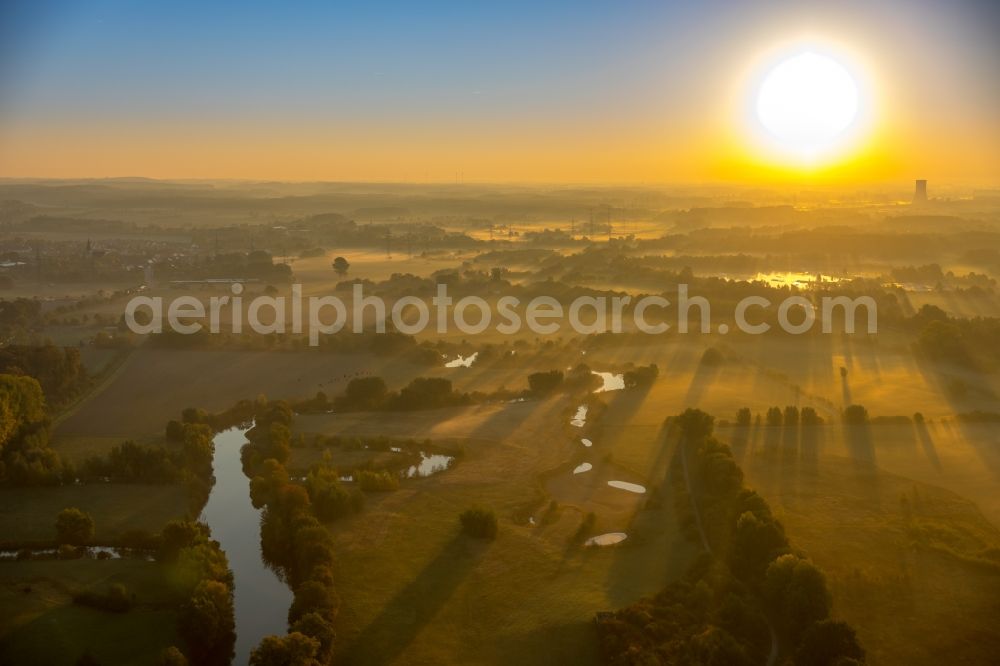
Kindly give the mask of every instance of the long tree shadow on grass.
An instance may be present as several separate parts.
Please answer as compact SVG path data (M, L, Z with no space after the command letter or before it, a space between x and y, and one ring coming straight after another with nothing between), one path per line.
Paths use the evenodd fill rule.
M853 404L852 392L848 381L846 368L841 368L841 375L842 401L844 407Z
M573 664L577 665L595 663L600 652L595 622L589 621L582 621L575 623L536 626L512 637L505 650L506 654L500 656L510 663L512 655L517 655L517 666L530 666L536 664L540 666L548 666L552 664Z
M955 415L976 410L986 412L995 411L1000 401L992 393L988 386L984 386L982 373L970 369L933 361L917 355L917 367L927 383L934 388L948 403ZM1000 478L1000 448L996 447L995 424L985 423L971 423L962 418L955 418L954 423L957 428L957 433L977 454L986 468L995 476ZM917 432L933 465L937 449L928 449L923 433ZM942 425L954 435L955 431L948 422L942 420ZM964 390L956 391L955 386L956 379ZM970 393L968 385L974 388Z
M701 403L702 399L721 372L721 366L724 362L721 358L717 359L706 352L693 375L683 402L685 407L698 407Z
M801 425L800 450L800 457L802 465L802 469L811 473L817 472L821 446L823 437L825 437L826 431L822 425Z
M876 463L875 449L872 439L872 429L868 423L853 423L844 425L844 434L851 458L857 468L868 470L874 470Z
M391 663L402 654L424 627L449 600L489 546L489 542L472 539L457 532L411 581L388 601L378 615L365 627L344 652L341 663L357 664L364 663Z
M913 424L925 454L937 471L942 471L942 465L939 458L933 438L924 420L920 419Z
M671 481L672 467L678 463L676 454L678 445L675 431L664 424L657 437L659 453L651 470L650 485L651 492L646 501L632 517L626 530L629 539L612 548L614 560L608 572L606 583L608 597L616 609L656 593L668 583L680 577L700 550L688 537L677 513ZM602 556L600 548L584 550L584 556Z
M860 478L864 478L866 482L862 487L868 495L872 507L878 506L880 502L880 491L879 472L876 462L876 456L873 438L873 428L868 422L845 424L843 430L845 440L852 463Z

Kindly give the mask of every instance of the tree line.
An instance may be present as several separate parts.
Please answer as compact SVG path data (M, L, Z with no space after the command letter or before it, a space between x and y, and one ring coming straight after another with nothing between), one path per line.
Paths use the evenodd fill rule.
M335 591L333 575L334 556L332 538L321 521L337 518L360 509L362 501L356 491L348 491L341 486L335 470L321 464L313 468L303 485L291 482L283 464L288 458L292 410L285 401L259 402L254 427L247 433L248 441L241 452L245 474L250 477L250 494L255 507L264 507L261 525L261 544L263 557L283 572L294 594L288 613L289 632L283 636L266 636L251 653L250 664L254 666L270 666L276 664L330 664L334 646L333 622L339 609L339 598Z
M824 574L788 541L783 528L762 496L743 484L743 474L728 448L712 436L714 418L700 410L690 409L667 422L681 435L671 471L676 506L688 538L706 547L680 581L672 583L654 597L597 618L603 658L607 664L707 663L737 666L764 663L773 649L790 656L795 666L846 666L864 663L865 654L851 626L829 618L832 602Z
M71 482L75 477L75 471L72 465L62 460L56 451L49 447L50 425L43 389L37 379L21 374L0 374L0 484L24 486L39 485L54 485Z

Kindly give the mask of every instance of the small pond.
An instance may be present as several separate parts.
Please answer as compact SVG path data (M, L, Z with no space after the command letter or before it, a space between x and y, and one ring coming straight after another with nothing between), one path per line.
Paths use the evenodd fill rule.
M475 361L479 352L475 352L466 357L459 355L454 359L446 362L445 365L446 368L470 367Z
M602 386L596 389L593 393L599 393L619 390L623 390L625 387L623 374L617 374L609 372L601 372L593 371L593 374L599 376L602 380Z
M627 538L627 534L619 532L615 532L598 535L590 538L585 541L585 546L610 546L622 542Z
M609 486L630 492L639 494L643 494L646 492L646 488L641 485L618 480L611 480L607 482Z

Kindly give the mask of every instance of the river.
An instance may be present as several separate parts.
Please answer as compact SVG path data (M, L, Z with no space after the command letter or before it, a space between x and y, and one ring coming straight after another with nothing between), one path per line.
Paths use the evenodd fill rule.
M292 601L291 589L263 562L260 550L260 524L261 510L254 509L250 501L248 480L242 470L240 449L247 440L242 429L234 428L219 433L214 437L215 450L213 459L215 483L200 519L211 527L212 537L220 543L227 556L234 578L234 593L236 640L234 664L242 666L248 663L250 652L265 635L284 635L287 630L287 613Z

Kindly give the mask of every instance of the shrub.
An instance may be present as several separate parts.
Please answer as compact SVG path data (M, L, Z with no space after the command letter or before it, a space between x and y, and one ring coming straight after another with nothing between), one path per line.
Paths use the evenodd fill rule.
M362 490L379 492L390 491L398 489L400 484L399 477L387 471L382 471L360 470L355 474L355 478Z
M327 522L360 510L364 502L364 495L355 489L347 489L340 482L336 470L326 466L316 466L308 475L305 484L316 516L322 521Z
M110 586L106 593L100 593L89 591L83 591L73 596L73 603L109 612L121 613L129 611L134 603L134 594L130 594L128 590L124 585L116 583Z
M460 515L460 521L463 532L468 535L478 538L487 539L494 539L498 531L498 522L494 511L490 509L477 508L467 510Z
M623 377L624 383L626 388L638 388L650 386L655 381L658 376L659 371L657 365L654 363L647 366L641 366L625 372Z
M712 366L722 364L725 360L724 355L717 349L713 347L710 347L706 349L701 358L701 364Z

